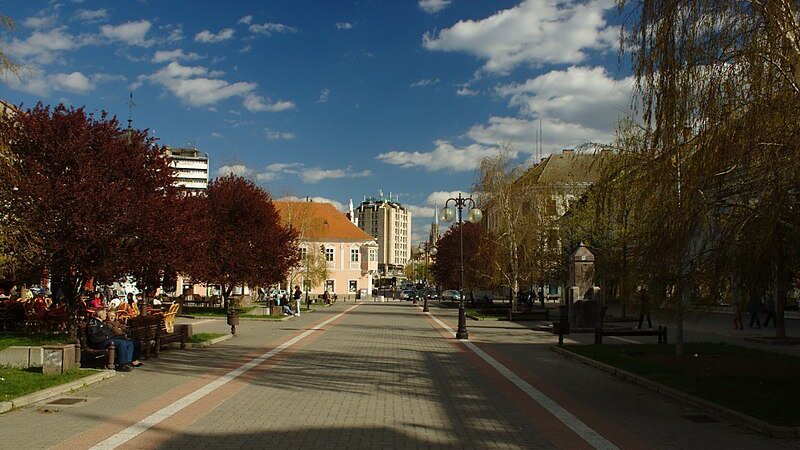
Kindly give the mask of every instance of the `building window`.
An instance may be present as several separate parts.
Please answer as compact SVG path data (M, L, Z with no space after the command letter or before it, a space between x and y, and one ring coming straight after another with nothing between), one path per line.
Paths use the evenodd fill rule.
M357 290L357 280L349 280L348 283L348 292L353 293L355 293Z
M332 293L335 292L334 287L335 289L335 285L334 280L326 280L325 284L326 290Z
M351 249L351 262L359 262L359 249Z
M300 247L301 259L302 261L306 260L308 252L306 247Z
M325 255L326 261L331 262L335 261L334 260L334 249L332 248L326 248L325 251Z
M376 253L378 253L374 250L369 250L369 261L372 262L376 261Z

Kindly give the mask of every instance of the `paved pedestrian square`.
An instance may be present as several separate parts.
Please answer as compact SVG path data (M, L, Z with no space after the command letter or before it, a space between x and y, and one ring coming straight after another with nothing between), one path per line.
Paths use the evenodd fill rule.
M407 302L384 303L340 304L285 322L243 321L235 338L205 349L166 350L160 358L146 361L144 367L69 395L87 400L75 406L57 407L39 404L0 416L0 440L5 448L239 448L350 449L354 448L445 449L626 448L678 449L742 449L797 448L797 441L770 439L719 420L701 424L692 419L703 413L550 352L554 337L510 322L470 322L470 341L478 352L455 340L439 322L454 329L456 320L455 309L431 307L432 317ZM197 331L224 331L224 320L195 321ZM532 391L520 389L520 382Z

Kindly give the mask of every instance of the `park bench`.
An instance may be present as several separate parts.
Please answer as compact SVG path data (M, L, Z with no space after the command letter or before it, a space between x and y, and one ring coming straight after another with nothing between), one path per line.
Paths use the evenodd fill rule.
M659 326L657 330L619 329L609 329L595 328L595 344L602 344L602 340L603 336L615 336L619 337L630 336L657 336L659 344L667 344L667 328L663 326Z
M539 309L535 308L528 311L512 311L512 308L508 308L508 320L536 320L541 318L541 320L550 321L550 312L548 308L543 309Z
M186 338L186 327L182 327L177 331L168 331L164 316L160 314L155 314L151 315L131 318L128 322L129 331L133 340L139 341L143 358L149 358L152 348L153 354L157 357L163 345L173 342L180 342L181 348L185 348Z
M87 340L87 332L86 334L87 323L80 323L78 326L78 336L80 347L80 354L81 366L96 365L99 360L106 369L114 369L115 365L115 354L116 350L114 345L112 342L106 349L96 349L89 347Z

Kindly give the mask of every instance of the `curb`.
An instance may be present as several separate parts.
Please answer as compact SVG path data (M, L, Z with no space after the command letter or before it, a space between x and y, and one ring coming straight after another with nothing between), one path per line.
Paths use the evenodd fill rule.
M0 403L0 413L4 413L8 411L35 403L94 384L117 375L115 370L102 370L100 372L69 383L53 387L13 399L10 401Z
M227 335L218 337L210 340L197 343L186 343L186 348L204 348L214 344L228 340L233 338L233 335L229 334ZM170 343L173 344L175 343Z
M554 352L623 379L629 382L662 394L673 399L697 408L718 418L744 426L765 436L776 438L800 438L800 427L776 426L737 411L732 410L689 394L606 364L572 352L563 348L555 346L550 348Z
M784 340L768 339L770 338L751 336L747 336L749 337L744 337L744 340L750 342L767 345L796 345L800 344L800 339L796 338L788 338Z

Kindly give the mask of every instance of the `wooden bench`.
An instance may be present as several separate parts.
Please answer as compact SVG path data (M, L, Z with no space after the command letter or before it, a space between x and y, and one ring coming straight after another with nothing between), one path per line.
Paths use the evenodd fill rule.
M112 341L106 349L95 349L88 346L87 335L86 329L88 324L82 323L78 325L78 337L80 345L80 354L81 366L85 366L84 361L87 363L95 363L99 360L105 363L104 366L108 369L115 369L115 357L116 349Z
M181 348L185 348L187 327L181 327L178 331L168 332L164 316L160 314L142 316L129 319L128 325L132 339L139 341L142 355L145 358L149 358L152 349L155 357L157 357L163 345L173 342L180 342Z
M635 329L631 330L619 329L609 329L595 328L595 344L602 344L602 340L603 336L616 336L620 337L627 336L657 336L659 344L667 344L667 328L663 326L659 326L657 330L641 330Z

